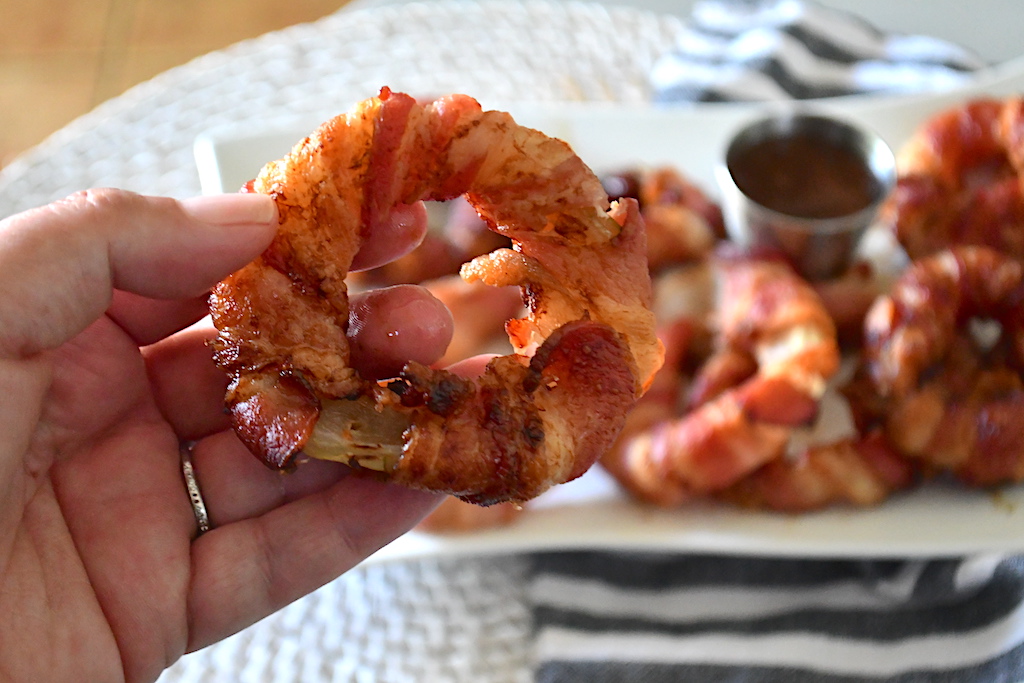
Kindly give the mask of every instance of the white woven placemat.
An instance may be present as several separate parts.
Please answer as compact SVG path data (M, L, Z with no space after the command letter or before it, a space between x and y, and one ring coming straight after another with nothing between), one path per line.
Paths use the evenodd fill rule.
M647 101L647 76L654 59L671 47L682 19L634 10L586 3L494 0L478 2L450 0L339 12L318 22L290 27L199 58L129 90L72 123L0 171L0 213L6 215L91 186L114 186L180 197L200 192L190 146L199 132L218 125L250 122L254 125L295 112L328 118L377 93L382 85L420 95L465 92L485 103L570 100Z
M373 564L352 571L318 591L227 640L183 658L164 673L159 683L357 682L362 683L431 682L529 683L531 679L531 615L525 599L527 562L523 558L493 557L479 560L430 559L413 562Z
M636 102L648 99L647 76L654 59L672 45L681 20L628 9L567 2L461 2L453 0L340 12L319 22L291 27L199 58L134 88L75 121L0 171L0 213L5 216L92 186L116 186L146 193L185 197L200 192L192 154L193 139L206 128L238 122L254 125L292 113L332 116L386 86L419 94L469 93L484 102L586 100ZM475 683L529 681L529 614L522 597L526 562L521 558L493 557L479 560L432 560L363 567L227 641L185 658L166 672L160 683L215 681L471 681Z

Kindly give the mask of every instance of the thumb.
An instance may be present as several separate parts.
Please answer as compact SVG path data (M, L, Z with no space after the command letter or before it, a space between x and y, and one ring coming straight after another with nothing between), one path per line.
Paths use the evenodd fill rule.
M182 298L200 295L217 281L252 260L271 243L277 224L276 206L268 195L236 194L203 197L182 201L159 197L148 197L125 191L105 189L80 192L65 199L0 221L0 320L0 355L26 355L61 345L102 315L108 306L115 288L154 298Z

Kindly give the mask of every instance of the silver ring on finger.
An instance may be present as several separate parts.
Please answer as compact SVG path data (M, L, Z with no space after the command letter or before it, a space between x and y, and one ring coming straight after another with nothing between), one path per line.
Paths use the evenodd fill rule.
M200 489L191 458L192 450L192 444L181 444L180 449L182 471L186 488L198 527L198 534L201 535L210 530L211 526L207 509Z

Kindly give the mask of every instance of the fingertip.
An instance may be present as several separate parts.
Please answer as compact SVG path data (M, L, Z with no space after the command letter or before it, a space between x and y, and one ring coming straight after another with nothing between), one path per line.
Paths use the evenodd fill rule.
M410 252L422 242L427 232L428 222L426 209L422 201L409 205L396 205L386 217L368 228L367 236L354 259L351 268L356 271L371 269L388 263Z
M276 204L270 195L258 193L229 193L216 195L204 195L180 200L179 204L186 214L197 220L211 225L228 226L247 226L264 230L271 236L276 228L278 220L278 213Z
M454 330L454 321L448 308L424 288L413 285L398 285L353 296L350 315L350 338L353 364L362 374L381 378L395 375L409 360L428 365L435 362L442 356L451 341Z
M449 366L447 370L458 376L469 379L477 377L483 373L487 366L493 359L497 357L495 354L481 354L460 361Z
M203 251L198 262L208 262L219 269L214 276L214 282L254 259L270 245L276 234L279 224L278 207L270 195L255 193L229 193L218 195L206 195L179 200L178 204L185 215L198 229L195 248Z

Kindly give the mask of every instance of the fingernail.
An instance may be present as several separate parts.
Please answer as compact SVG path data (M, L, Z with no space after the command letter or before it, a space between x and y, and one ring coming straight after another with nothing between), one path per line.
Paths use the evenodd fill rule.
M216 195L206 195L180 200L181 207L192 217L207 224L226 226L244 224L269 224L277 221L277 207L270 195L255 193L228 193Z

